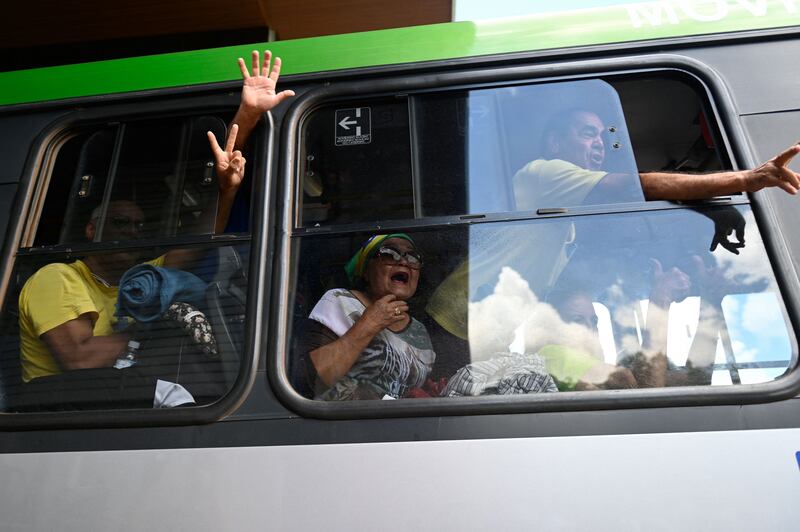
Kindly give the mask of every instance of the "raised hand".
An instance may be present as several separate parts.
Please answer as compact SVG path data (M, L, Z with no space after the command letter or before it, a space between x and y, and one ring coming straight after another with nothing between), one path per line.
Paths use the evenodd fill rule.
M649 300L653 303L660 307L665 309L669 308L670 303L680 301L687 296L692 285L690 277L684 272L676 267L664 271L660 261L654 258L649 259L652 275L652 285Z
M286 90L276 93L276 86L279 78L281 66L281 59L276 56L270 70L270 63L272 58L271 51L265 50L263 64L261 64L258 51L254 50L251 55L252 63L252 74L247 68L243 58L237 59L243 79L241 102L242 111L259 115L273 108L285 99L295 95L294 91Z
M224 151L220 146L216 138L212 132L208 130L207 134L215 160L215 168L218 179L219 188L223 192L233 191L237 190L243 179L246 161L242 155L241 151L234 149L238 132L238 125L234 124L229 132Z
M691 259L692 267L691 278L697 289L696 292L707 301L719 304L725 296L733 294L752 293L761 292L767 289L768 283L765 278L756 279L751 281L744 281L733 274L730 270L730 264L720 267L715 264L707 264L699 255L693 255Z
M725 206L708 209L698 209L697 211L713 221L714 223L714 234L709 251L714 252L719 246L736 255L739 255L739 249L745 247L745 232L746 222L739 210L732 206ZM736 241L730 239L731 235L735 235Z
M789 163L800 151L800 143L792 146L755 169L745 172L744 179L744 189L748 192L754 192L767 187L778 187L791 194L796 194L800 188L800 175L788 168Z

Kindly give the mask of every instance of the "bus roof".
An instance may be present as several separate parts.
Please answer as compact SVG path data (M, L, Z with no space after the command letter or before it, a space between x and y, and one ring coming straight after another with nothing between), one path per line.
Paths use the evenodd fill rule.
M284 60L283 75L483 56L496 54L553 49L796 26L800 24L800 0L661 0L596 8L546 13L473 22L467 21L237 46L121 59L0 73L0 106L235 80L240 76L233 57L246 57L250 50L269 48Z

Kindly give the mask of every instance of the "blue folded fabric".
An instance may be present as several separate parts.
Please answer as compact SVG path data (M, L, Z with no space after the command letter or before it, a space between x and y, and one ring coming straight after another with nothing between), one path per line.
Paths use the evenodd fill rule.
M206 284L195 275L185 271L155 266L148 264L140 264L129 269L120 280L116 314L119 319L119 324L124 326L128 315L138 322L148 323L158 320L169 308L172 303L178 301L187 303L197 306L201 306L205 298Z

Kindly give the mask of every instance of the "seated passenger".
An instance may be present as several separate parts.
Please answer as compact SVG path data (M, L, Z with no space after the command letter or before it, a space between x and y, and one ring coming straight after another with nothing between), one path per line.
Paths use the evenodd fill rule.
M635 353L629 353L624 349L618 353L618 365L608 364L602 361L597 327L598 319L589 291L578 284L562 277L558 284L567 285L551 292L547 298L565 323L579 324L587 331L591 331L593 340L597 342L596 357L588 353L585 345L578 345L566 336L563 342L544 346L538 353L546 359L548 370L558 383L560 390L569 389L577 390L658 387L694 384L709 384L711 368L714 362L716 345L692 346L701 353L690 353L685 368L677 368L667 359L668 320L670 304L683 301L689 294L693 283L692 277L676 267L663 268L659 260L650 257L651 273L646 320L641 325L642 341ZM708 297L707 283L700 282L695 288L705 301ZM639 297L629 295L628 305L640 305ZM712 324L719 327L717 320L701 320L701 328ZM617 285L617 297L625 297ZM718 329L713 329L711 336L716 339ZM700 257L694 255L693 260L702 263ZM734 291L727 285L722 292Z
M137 251L118 251L113 253L95 254L71 263L54 263L41 268L27 280L19 296L22 377L24 382L69 370L110 367L125 347L131 336L125 332L115 333L116 306L119 290L118 284L124 273L140 261ZM223 203L232 201L242 177L245 163L240 152L230 152L238 129L234 127L228 140L229 151L225 152L215 145L220 188L218 215L215 226L217 231L224 230L227 220L223 214L231 209ZM128 240L137 238L144 225L144 215L136 203L126 200L117 200L108 203L104 233L104 240ZM182 268L189 258L186 251L174 250L146 263L151 265ZM85 229L86 240L92 241L100 221L100 209L95 209ZM226 169L219 168L225 163Z
M544 358L547 371L554 379L560 391L603 389L634 388L638 385L631 370L606 363L598 357L570 344L570 338L565 338L562 343L545 345L539 351L539 355ZM555 290L548 295L548 302L555 308L563 322L580 325L592 333L597 340L597 355L601 354L597 329L598 320L589 291L576 285L575 287Z
M430 373L435 357L425 326L409 315L408 300L416 293L422 260L412 239L405 233L373 235L354 255L345 267L352 289L339 288L327 291L313 309L302 342L301 352L308 354L316 374L313 385L315 397L322 400L343 400L401 398L411 389L421 387Z
M114 332L115 312L119 281L123 273L139 261L137 254L128 250L104 254L95 254L69 264L57 263L43 267L28 279L19 296L19 316L22 376L24 382L70 370L111 367L130 339L129 334ZM261 69L258 52L253 52L253 76L249 74L241 58L239 64L244 79L241 104L235 118L224 151L218 144L216 138L209 132L209 140L215 158L219 189L215 233L224 231L233 202L244 175L245 161L237 147L243 144L262 114L293 93L289 90L276 94L275 87L280 69L280 60L276 57L273 69L269 70L270 55L267 51ZM134 239L138 237L144 223L143 211L133 201L111 201L107 206L103 235L105 241ZM149 263L179 268L185 264L192 252L173 250ZM85 228L85 237L92 242L98 228L100 212L97 208Z

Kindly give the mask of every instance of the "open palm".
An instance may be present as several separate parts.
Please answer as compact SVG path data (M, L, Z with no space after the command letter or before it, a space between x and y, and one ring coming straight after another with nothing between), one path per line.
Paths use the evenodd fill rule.
M272 57L270 51L264 51L263 65L260 61L258 51L254 50L252 54L252 73L247 69L244 59L239 58L238 62L243 78L243 84L241 100L244 107L262 113L271 109L285 99L294 95L292 90L276 92L276 88L280 73L281 65L281 59L276 57L270 70L270 64Z

